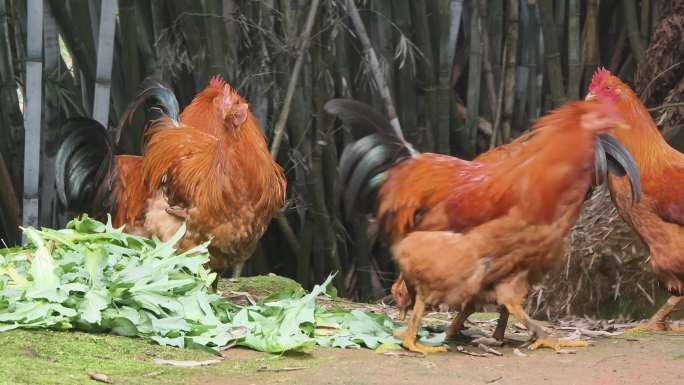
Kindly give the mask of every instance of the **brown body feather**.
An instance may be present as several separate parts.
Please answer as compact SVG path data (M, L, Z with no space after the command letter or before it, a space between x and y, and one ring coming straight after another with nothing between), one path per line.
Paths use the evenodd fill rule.
M622 179L611 177L608 181L612 198L621 216L636 232L650 249L650 263L661 284L674 295L680 296L684 294L684 154L678 152L667 143L658 130L648 111L629 87L606 70L598 70L588 91L593 95L611 97L616 100L616 108L621 117L629 124L629 128L616 128L615 135L632 153L639 167L642 178L643 199L637 204L632 204L628 185Z
M187 248L211 239L210 251L211 255L210 268L221 272L242 263L250 256L273 216L284 205L286 181L279 165L271 159L264 136L252 114L248 112L243 121L226 110L218 127L205 128L190 126L189 122L197 123L201 119L201 115L181 114L181 123L178 128L168 119L161 119L150 130L149 139L145 147L144 172L149 194L158 189L165 191L171 206L179 206L186 210L187 233L181 243L181 248ZM229 107L217 105L216 101L225 98L220 94L211 100L201 94L193 104L199 112L205 108L205 114L217 115L215 108L232 108L236 105L245 105L243 100L229 90Z
M566 238L579 213L580 208L590 184L595 142L598 133L607 130L616 121L603 117L600 103L569 103L537 121L534 133L515 154L508 154L506 162L483 163L468 162L460 170L461 184L451 190L448 197L424 216L424 222L450 229L470 224L470 230L462 234L451 231L415 231L394 246L393 253L405 279L416 291L416 303L404 345L412 349L416 341L409 338L419 322L424 304L447 304L465 307L480 302L501 304L527 325L538 338L545 334L522 309L529 285L538 281L559 261L567 242Z

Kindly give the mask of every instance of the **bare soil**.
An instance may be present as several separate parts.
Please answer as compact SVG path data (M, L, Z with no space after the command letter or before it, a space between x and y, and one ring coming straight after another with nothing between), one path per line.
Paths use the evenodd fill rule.
M684 335L657 333L594 338L590 347L576 349L574 354L560 354L548 349L532 351L522 348L518 348L526 357L515 355L512 346L497 348L504 356L475 357L456 352L453 345L450 352L419 357L393 356L382 355L369 350L316 349L310 354L276 359L279 364L269 367L269 355L241 349L227 351L225 364L234 365L236 361L263 358L261 370L252 368L235 372L224 378L200 375L194 377L194 383L205 385L232 384L369 384L479 384L511 385L516 384L535 385L539 384L616 385L638 384L649 385L684 385ZM481 352L477 347L464 346L468 351ZM286 368L292 371L262 371Z

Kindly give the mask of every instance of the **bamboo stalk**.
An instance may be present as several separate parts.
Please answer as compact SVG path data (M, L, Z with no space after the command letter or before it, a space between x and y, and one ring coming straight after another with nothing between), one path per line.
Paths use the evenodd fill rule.
M435 66L432 42L430 36L429 25L425 0L419 0L410 2L413 8L415 38L417 45L423 54L423 58L418 60L419 76L425 86L425 102L426 140L422 148L426 151L435 151L436 147L435 138L438 124L437 117L437 110L438 92L434 70Z
M12 51L10 28L8 22L8 11L5 1L0 1L0 87L1 123L0 132L3 139L0 143L0 152L4 157L11 180L17 190L21 187L22 167L23 158L22 145L23 119L19 105L14 61L11 59L19 55L14 55Z
M93 118L105 127L109 127L109 115L113 54L116 19L118 8L118 2L114 1L105 1L101 8L97 54L96 76L93 107Z
M393 129L395 134L409 151L413 157L417 156L417 152L413 149L412 145L405 140L401 128L391 96L390 91L386 83L376 54L370 42L367 31L356 6L353 0L346 0L348 12L363 48L364 53L369 63L375 83L385 106L389 122Z
M471 10L470 35L470 47L468 71L468 84L465 129L467 134L468 144L466 148L467 153L463 156L471 157L475 156L476 144L477 123L479 115L479 108L481 81L481 62L482 58L481 51L481 38L482 26L480 25L479 8L476 1L472 0L470 10Z
M39 223L44 226L53 227L57 225L53 220L57 203L55 185L54 161L58 139L56 134L60 125L60 112L63 107L59 105L58 92L56 83L59 73L60 55L58 41L58 28L49 7L44 9L43 30L43 70L46 87L42 113L40 159L41 178L40 183L40 200ZM50 87L46 86L51 82L56 85Z
M599 7L598 0L587 0L586 5L586 11L585 20L582 33L582 62L584 70L582 85L582 90L586 90L586 89L593 74L598 65L599 56L598 53L598 34L597 29L598 9Z
M539 78L537 66L539 51L539 44L540 40L537 13L536 0L528 0L527 3L529 21L527 35L526 39L530 42L528 46L528 65L529 69L528 98L528 119L534 119L539 116L539 105L538 76Z
M223 14L223 7L222 0L205 0L205 12L207 15L205 19L205 23L207 34L207 42L208 46L207 53L208 71L210 76L219 75L226 77L227 73L226 71L227 65L225 58L225 47L224 42L237 38L233 35L229 39L225 39L225 25L222 18Z
M367 22L368 28L369 40L376 43L374 49L380 65L380 69L384 76L384 81L388 88L391 99L396 102L396 96L394 86L394 73L392 64L394 55L393 36L391 23L393 20L391 0L376 0L369 2L370 11ZM379 102L383 104L382 95ZM376 93L371 96L377 98Z
M651 28L650 26L651 16L651 10L652 4L651 0L641 0L641 13L640 11L641 20L640 24L641 38L643 44L647 45L649 40Z
M515 100L515 89L517 69L517 57L519 24L519 0L510 0L507 2L508 10L506 48L507 53L506 62L506 72L504 90L504 102L502 118L502 139L505 144L511 140L512 128L513 111Z
M397 102L399 119L403 126L408 141L418 145L417 116L417 87L414 67L410 57L406 58L402 67L400 61L396 61L394 66L395 74L395 94ZM409 4L409 0L395 0L392 7L394 19L399 30L407 39L411 37L412 28L411 21L411 12Z
M498 84L501 80L503 68L502 61L504 60L502 53L504 41L504 6L505 2L500 0L488 0L488 24L487 43L489 55L488 56L491 62L492 70L494 74L495 84Z
M549 79L549 84L551 92L552 100L554 106L561 106L566 100L563 82L563 77L561 65L561 56L558 47L558 41L553 23L553 13L552 0L539 0L539 9L543 35L544 39L544 52L546 72Z
M513 122L514 136L517 131L524 130L527 126L525 122L526 110L529 87L529 45L535 43L531 40L528 40L528 33L530 20L528 7L526 0L520 0L520 16L519 41L520 61L517 66L515 103L514 107Z
M25 119L24 176L22 225L38 227L39 201L39 179L40 151L35 150L40 148L41 138L41 115L42 91L42 51L43 29L43 0L27 0L27 24L26 45L27 49L26 64L26 92L24 93L26 100Z
M580 0L568 0L568 33L567 37L568 51L568 81L567 98L573 100L579 99L580 95L581 76L582 70L580 52Z
M305 26L300 37L300 45L298 49L297 57L290 79L286 93L285 99L281 108L279 117L276 123L274 133L274 137L271 148L271 155L273 159L276 159L281 145L284 133L284 129L290 112L290 108L299 76L303 65L306 50L309 44L309 40L314 23L316 14L319 6L320 0L312 0Z
M625 27L632 52L638 63L641 62L643 55L644 47L639 29L637 16L635 7L637 6L632 0L624 0L621 2L621 6L623 13L623 20L625 24Z
M10 246L19 242L18 228L19 226L19 209L15 193L11 179L2 154L0 152L0 185L5 186L0 189L0 220L4 227L7 238L6 241Z
M439 97L438 104L438 123L439 129L437 137L437 145L446 154L451 153L451 143L452 123L454 123L453 130L464 153L473 156L476 150L475 143L476 131L469 131L464 127L456 128L457 121L451 117L454 115L453 106L454 95L452 85L452 75L454 70L455 56L463 11L463 0L439 0L438 3L440 32L439 37L439 62L438 93ZM470 128L476 129L476 125ZM479 100L479 89L477 97Z
M495 87L495 80L492 66L490 58L489 34L485 28L483 28L483 32L481 37L482 55L485 82L487 93L489 109L491 114L490 119L493 123L494 122L499 111L495 109L497 105L497 95ZM479 4L480 22L482 26L486 25L487 15L487 0L479 0Z

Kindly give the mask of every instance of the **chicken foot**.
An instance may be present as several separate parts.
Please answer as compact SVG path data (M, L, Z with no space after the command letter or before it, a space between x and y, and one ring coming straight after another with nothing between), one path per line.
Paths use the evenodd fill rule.
M533 350L544 347L553 349L557 351L564 347L587 347L588 345L587 341L561 339L550 337L547 331L527 314L520 304L505 304L508 311L524 324L532 334L535 339L534 343L527 348Z
M646 332L663 331L683 333L684 332L684 328L674 328L669 325L667 319L675 307L684 300L684 296L671 296L661 308L645 323L633 328L626 330L625 333L633 333Z
M407 326L406 330L402 331L397 331L393 334L397 337L403 338L403 346L410 351L426 354L427 353L433 353L446 352L447 348L442 346L436 347L423 345L417 342L416 339L419 326L425 311L425 303L420 295L416 295L413 310Z

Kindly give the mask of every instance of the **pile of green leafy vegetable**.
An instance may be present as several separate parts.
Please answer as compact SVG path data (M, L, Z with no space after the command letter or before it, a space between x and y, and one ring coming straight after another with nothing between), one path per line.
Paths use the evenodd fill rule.
M73 220L62 230L27 228L23 230L29 242L25 248L0 249L0 332L18 328L47 328L64 330L73 329L149 338L160 344L182 347L207 347L215 349L235 344L266 352L304 351L316 344L333 347L367 347L373 349L399 342L392 336L393 322L385 315L367 313L358 310L326 309L316 305L316 298L327 293L332 276L307 294L302 289L274 294L252 306L238 306L207 290L215 275L202 267L208 260L207 243L182 253L176 253L175 244L184 236L184 226L167 242L135 236L85 216ZM441 343L444 337L439 335L432 342Z

